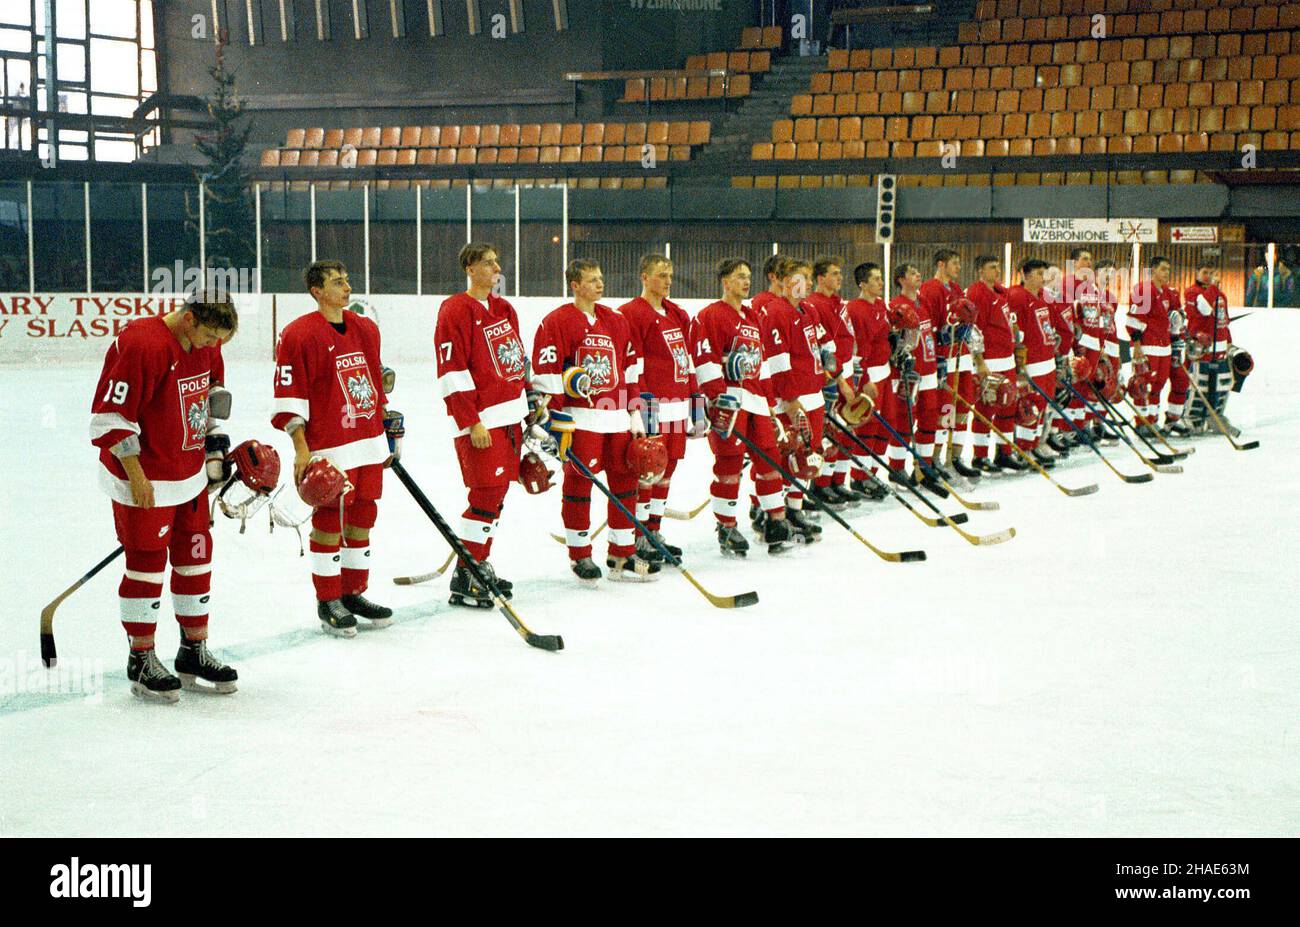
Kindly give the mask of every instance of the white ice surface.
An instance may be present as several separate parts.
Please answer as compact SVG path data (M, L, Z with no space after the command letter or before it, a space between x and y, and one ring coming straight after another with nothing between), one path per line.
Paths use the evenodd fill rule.
M559 490L538 498L511 490L493 561L515 583L518 611L536 632L564 634L567 650L553 655L526 647L497 612L456 610L446 604L446 579L408 589L389 580L441 564L447 547L390 474L375 535L372 597L397 608L397 624L346 642L319 633L308 566L291 532L217 522L212 643L240 671L239 693L226 698L185 693L178 707L147 706L129 696L116 596L120 560L61 606L56 625L64 673L103 665L102 692L47 694L37 662L39 608L115 546L108 501L94 488L95 455L86 438L87 410L98 365L0 369L0 525L4 539L0 671L0 835L545 834L1300 835L1300 639L1296 579L1300 374L1300 313L1281 311L1236 322L1233 334L1256 355L1258 370L1228 411L1260 449L1239 454L1219 437L1199 438L1183 473L1128 487L1084 453L1054 472L1064 484L1100 483L1098 495L1068 499L1035 475L988 480L971 497L1001 501L1001 512L971 513L969 529L982 534L1014 524L1019 536L1003 546L976 550L950 531L927 528L889 500L850 516L858 531L886 549L926 548L926 564L885 564L825 518L825 543L774 560L758 550L742 563L717 555L710 515L664 525L701 581L719 593L757 589L763 601L751 610L717 611L675 574L647 586L577 587L550 532L559 530ZM401 368L393 403L407 414L406 464L447 518L455 522L465 503L431 366ZM233 365L234 438L268 438L270 361ZM672 505L691 508L707 496L709 454L695 443L672 490ZM169 662L178 636L165 591L158 649ZM1145 469L1122 445L1106 452L1127 473Z

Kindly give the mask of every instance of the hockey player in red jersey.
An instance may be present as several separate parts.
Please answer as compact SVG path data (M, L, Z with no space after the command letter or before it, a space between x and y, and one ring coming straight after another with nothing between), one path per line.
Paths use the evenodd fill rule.
M703 308L691 322L690 341L699 389L708 402L711 429L708 442L715 455L711 492L713 508L718 524L718 541L724 554L745 556L749 545L736 527L740 477L747 448L734 434L743 434L774 461L778 458L766 353L773 348L764 332L767 324L745 301L751 282L751 266L741 258L720 261L717 272L723 298ZM760 459L750 459L758 502L763 512L763 538L771 554L787 549L791 534L786 520L781 475Z
M1064 384L1068 377L1074 337L1073 305L1066 301L1063 290L1064 274L1057 264L1050 262L1044 272L1042 298L1047 304L1051 315L1056 359L1056 379L1060 392L1053 398L1059 406L1068 410L1069 393ZM1051 459L1068 454L1075 442L1076 435L1066 420L1050 404L1044 414L1044 436L1047 440L1039 446L1036 456Z
M936 344L937 373L940 391L937 398L939 406L939 422L936 432L936 442L941 449L934 462L940 475L951 478L944 464L964 477L977 478L982 472L965 465L963 458L968 412L951 396L954 391L968 402L975 402L975 373L971 353L965 338L974 312L959 282L961 259L956 251L941 248L934 256L934 276L921 285L917 301L922 312L930 318ZM950 446L951 452L941 451Z
M234 692L238 673L215 658L207 649L212 550L209 517L205 446L210 410L224 373L220 345L234 336L239 321L234 307L226 298L195 295L183 307L164 316L135 319L122 330L107 352L91 406L90 440L100 451L99 485L111 499L115 532L125 551L125 574L119 586L120 616L131 646L127 672L133 694L147 700L175 702L181 687L200 688L194 680L203 679L220 692ZM183 636L175 663L180 679L168 672L157 658L154 639L164 574L169 558L172 566L170 585L175 615Z
M527 415L527 355L520 336L518 316L512 305L492 291L501 273L495 246L474 241L460 250L459 263L468 280L467 291L447 298L439 308L434 336L439 390L457 429L454 441L461 474L468 491L468 504L462 515L458 536L488 579L494 581L506 597L510 597L512 583L497 576L488 560L509 485L518 479L522 444L522 422ZM485 608L492 604L491 589L481 587L464 563L459 563L450 581L451 604Z
M845 313L845 303L840 294L843 282L842 259L837 256L818 256L812 264L812 290L804 300L805 306L813 309L817 315L820 328L822 364L825 376L826 395L850 402L856 400L854 356L855 338ZM828 442L821 472L815 480L815 492L824 503L859 504L866 496L847 486L851 465L850 458L837 443Z
M1151 394L1147 403L1138 407L1144 422L1139 423L1142 429L1153 430L1158 420L1161 394L1169 379L1171 350L1170 312L1182 305L1176 290L1168 285L1172 266L1167 258L1157 255L1152 258L1143 279L1133 289L1127 324L1135 370L1145 364L1151 374Z
M1032 380L1049 396L1054 396L1056 385L1056 347L1057 335L1050 307L1043 297L1043 274L1049 265L1040 259L1028 259L1021 263L1021 284L1012 287L1008 293L1008 303L1021 340L1017 348L1017 365L1022 376ZM1024 450L1032 452L1042 466L1055 466L1055 457L1041 453L1038 444L1044 425L1044 413L1047 407L1047 400L1027 384L1021 389L1015 434L1017 445Z
M1093 383L1103 351L1103 343L1106 333L1102 310L1103 297L1092 268L1092 254L1085 248L1075 248L1071 250L1070 268L1062 282L1062 298L1071 308L1070 316L1073 321L1073 334L1072 355L1068 359L1071 383L1080 396L1070 395L1066 407L1074 424L1082 428L1092 417L1084 400L1096 407L1098 402Z
M937 373L937 347L931 317L918 303L921 273L914 264L904 263L895 267L895 284L900 292L890 300L891 318L899 321L916 319L915 336L904 322L900 330L892 321L890 326L897 331L903 348L895 353L898 390L897 409L902 427L894 427L904 437L910 437L917 452L928 464L934 464L936 435L939 423L941 388ZM891 436L890 458L891 466L901 468L911 455ZM932 474L924 473L920 479L928 485L933 485Z
M767 359L780 426L783 431L799 438L806 452L817 456L815 464L820 472L824 419L823 389L828 381L823 364L823 350L834 365L834 343L822 327L818 311L806 301L812 267L805 262L792 258L783 269L783 287L788 296L772 298L766 305L765 320L771 343L771 352ZM785 496L786 517L791 530L800 534L805 541L815 541L821 530L803 514L803 492L793 485L788 485ZM845 502L820 492L817 502L837 509L842 508Z
M854 335L853 368L857 375L857 391L871 400L878 412L892 424L897 420L889 335L888 308L883 298L884 282L882 269L876 263L864 262L854 267L854 280L859 289L859 296L844 306L847 327ZM871 450L883 459L887 451L888 433L875 417L868 415L854 431L866 440ZM875 499L882 499L888 493L875 476L855 464L852 470L852 489L861 495Z
M972 427L974 468L984 473L995 473L1003 469L1018 471L1027 467L1008 447L999 447L996 454L989 454L995 442L991 429L983 419L989 419L1003 434L1010 434L1014 427L1014 405L997 403L1000 383L1005 380L1013 393L1016 386L1015 348L1017 332L1007 299L1008 292L1001 284L1001 268L999 259L989 254L975 258L976 281L966 290L966 296L976 307L975 329L981 350L972 349L977 383L976 409L983 418L976 416Z
M1184 291L1182 312L1185 323L1185 332L1171 332L1171 348L1170 395L1166 409L1165 430L1187 436L1192 431L1182 420L1191 380L1181 365L1191 358L1197 363L1219 361L1226 357L1231 345L1227 300L1219 287L1214 262L1207 257L1198 262L1195 282ZM1206 383L1214 383L1214 377L1208 377Z
M572 417L571 451L594 473L604 471L608 487L630 512L636 507L637 475L627 457L633 436L645 433L642 418L631 400L637 397L641 364L626 317L599 302L604 288L602 270L594 260L572 260L565 272L574 299L544 316L533 345L533 384L543 395L548 416L558 412ZM591 558L590 523L591 482L567 460L564 467L562 510L571 567L578 579L592 583L603 575ZM635 529L627 515L610 500L608 507L609 542L607 564L611 581L645 581L660 570L660 565L637 556Z
M365 599L370 567L370 532L377 520L377 502L382 495L383 469L390 456L389 421L396 435L401 426L400 415L388 420L386 395L383 387L379 329L373 320L347 309L351 293L346 267L339 261L327 260L313 262L304 272L304 283L318 307L285 326L277 340L271 425L290 434L295 450L293 477L304 500L315 506L309 543L318 615L325 632L341 637L356 637L358 615L377 628L391 624L392 610ZM316 498L314 482L330 480L330 467L345 474L344 494L333 498Z
M707 428L706 418L693 414L692 397L697 393L694 366L688 344L690 318L686 311L669 299L673 274L673 263L660 253L643 256L640 266L641 295L618 308L629 324L636 353L642 365L639 380L641 398L646 404L645 414L653 433L662 436L667 452L667 468L658 482L638 484L637 517L673 557L681 558L681 549L665 542L660 532L672 477L678 463L685 455L687 436L702 436ZM647 560L657 560L662 556L648 538L637 536L638 555Z

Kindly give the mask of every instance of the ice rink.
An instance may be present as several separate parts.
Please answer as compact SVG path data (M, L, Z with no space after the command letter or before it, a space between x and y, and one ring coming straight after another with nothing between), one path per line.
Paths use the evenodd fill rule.
M567 649L555 655L526 647L497 612L452 609L444 578L400 588L390 578L435 569L448 549L394 477L388 475L374 540L371 598L396 607L396 625L343 641L320 633L308 565L291 530L268 532L265 512L240 536L237 523L217 516L211 644L240 671L239 692L226 698L185 692L178 706L145 705L129 695L116 593L120 560L80 590L57 613L63 692L38 664L39 609L115 546L108 500L95 487L96 455L87 438L88 406L100 364L0 368L0 523L5 541L0 664L0 835L1300 835L1300 581L1295 570L1300 502L1300 312L1276 309L1233 323L1234 340L1254 353L1257 370L1227 411L1259 449L1237 453L1219 436L1196 438L1184 473L1126 486L1084 450L1052 472L1064 485L1100 484L1097 495L1068 499L1035 474L985 479L970 498L1001 502L1000 512L970 512L969 530L982 534L1013 525L1019 536L999 547L973 548L950 530L925 527L890 499L849 511L855 528L881 548L927 550L925 564L886 564L824 517L824 542L774 559L755 549L746 562L721 559L710 513L664 526L699 580L717 593L759 592L758 607L717 611L671 570L653 584L579 587L550 531L560 531L558 487L537 498L512 488L492 559L515 585L515 606L535 632L563 634ZM407 414L404 464L452 523L466 503L431 365L402 365L392 404ZM271 361L231 363L232 437L272 439L290 462L290 442L269 429ZM709 453L696 441L674 483L670 505L689 509L707 498ZM158 652L170 666L178 635L165 591ZM1146 469L1123 444L1104 452L1125 473Z

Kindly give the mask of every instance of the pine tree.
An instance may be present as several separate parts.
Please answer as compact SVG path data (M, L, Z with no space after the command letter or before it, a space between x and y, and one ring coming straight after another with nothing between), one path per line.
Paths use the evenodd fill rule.
M207 98L208 111L213 123L212 132L196 135L194 146L208 161L196 171L196 180L205 183L206 260L208 268L255 268L255 228L251 180L244 165L244 158L252 126L244 111L246 102L236 97L236 74L226 66L225 55L227 36L223 30L216 45L216 63L207 70L213 82L213 91ZM198 210L189 209L193 234L197 236Z

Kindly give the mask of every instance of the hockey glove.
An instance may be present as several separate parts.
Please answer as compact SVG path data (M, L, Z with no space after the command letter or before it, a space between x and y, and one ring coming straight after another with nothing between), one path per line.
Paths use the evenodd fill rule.
M759 365L757 352L737 348L724 357L724 373L728 382L735 383L740 383L750 378L757 372Z
M561 461L566 460L576 426L571 413L565 410L551 410L548 418L544 426L548 435L556 442L556 455Z
M386 396L391 394L395 386L395 370L386 366L381 366L381 385Z
M227 434L215 432L205 436L205 464L209 490L221 487L230 477L232 470L232 462L229 457L231 446L231 439Z
M824 405L828 409L833 407L835 403L839 400L840 394L838 381L833 381L826 384L822 389L822 393Z
M384 466L391 466L391 464L400 460L401 448L401 443L405 433L403 413L393 409L386 409L383 418L383 423L390 452L390 457Z
M909 388L920 383L921 378L920 374L916 372L913 358L909 355L905 355L897 362L899 381Z
M565 395L571 398L583 400L589 399L592 387L591 378L585 368L578 366L574 366L566 369L563 374L563 387Z
M701 437L708 433L710 426L707 400L703 394L695 393L690 398L690 404L692 429L689 437L696 438Z
M734 427L741 406L740 399L727 393L720 393L712 402L709 407L709 415L710 425L714 432L724 439L729 438Z
M208 416L210 430L212 421L226 421L230 417L232 402L232 396L229 390L220 385L215 385L209 388L208 399Z
M640 395L641 405L639 410L645 435L659 435L659 404L657 399L651 392L642 392Z
M941 353L936 356L936 376L941 381L946 378L948 370L948 358Z

